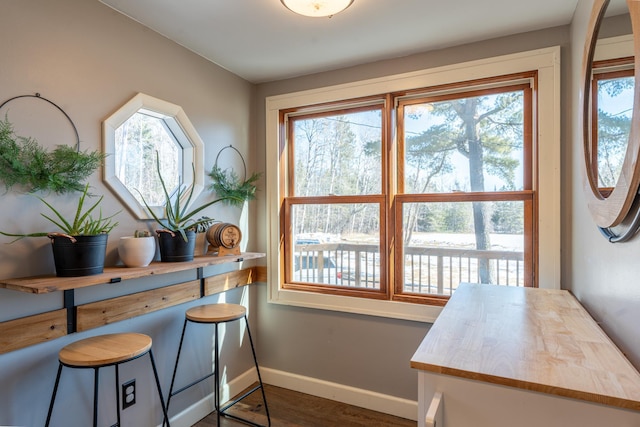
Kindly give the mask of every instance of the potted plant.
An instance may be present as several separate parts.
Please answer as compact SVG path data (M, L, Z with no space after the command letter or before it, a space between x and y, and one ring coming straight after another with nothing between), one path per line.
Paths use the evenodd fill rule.
M149 265L156 255L156 247L155 238L148 230L136 230L132 236L124 236L120 238L118 249L119 256L123 263L127 267L145 267Z
M70 277L99 274L103 272L108 233L118 224L112 220L117 213L104 218L100 210L97 218L90 215L100 204L104 196L100 197L96 202L83 212L85 202L88 196L89 185L86 184L78 200L73 220L68 220L55 208L43 198L37 197L54 213L53 217L41 212L42 216L59 228L61 232L40 232L24 234L9 233L0 231L3 236L17 237L11 243L26 237L41 237L46 236L51 239L55 267L57 276Z
M192 199L194 188L193 184L187 187L180 187L172 199L161 175L159 157L156 153L156 170L166 199L163 206L164 218L159 218L140 194L143 202L153 218L163 229L156 230L162 262L181 262L193 260L197 228L205 224L210 224L213 220L207 217L196 218L197 214L214 204L228 199L230 197L224 197L213 200L194 208L189 206Z

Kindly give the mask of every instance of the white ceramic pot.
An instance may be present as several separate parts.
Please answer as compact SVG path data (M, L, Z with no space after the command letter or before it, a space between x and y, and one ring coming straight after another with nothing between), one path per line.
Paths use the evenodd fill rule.
M140 237L127 236L119 238L118 253L125 266L130 267L144 267L149 265L156 255L156 242L154 236L146 237Z

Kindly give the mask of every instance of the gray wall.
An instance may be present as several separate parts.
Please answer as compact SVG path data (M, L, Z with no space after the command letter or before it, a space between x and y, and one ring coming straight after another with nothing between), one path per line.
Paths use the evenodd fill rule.
M565 283L635 365L640 368L640 340L638 340L638 326L640 322L640 288L639 284L640 266L638 259L640 252L640 240L637 236L627 243L610 244L598 232L587 209L583 189L583 175L581 128L577 120L579 88L579 77L585 28L593 0L580 0L575 15L571 33L572 41L572 55L571 94L572 108L571 121L565 124L573 130L567 145L565 160L565 172L568 176L565 184L567 205L564 211L564 219L566 224L564 236L565 263L573 268L565 268Z
M0 65L0 102L14 96L38 92L58 104L70 115L78 129L83 150L101 149L101 121L140 91L182 106L205 143L205 169L210 170L220 149L231 144L247 154L250 134L252 85L101 4L96 0L26 0L3 2L0 13L0 34L2 57ZM41 426L44 422L57 367L57 352L64 345L74 340L100 333L131 331L151 334L163 385L168 389L185 308L197 304L192 303L0 355L0 425ZM42 145L75 144L70 128L61 115L40 100L10 102L2 111L19 123L19 134L35 136ZM4 278L53 273L52 255L47 238L28 239L7 246L9 239L2 237L0 241L0 276ZM65 371L52 425L75 427L87 426L91 397L91 371ZM33 196L1 191L0 229L13 232L54 231L39 215L42 205ZM146 357L122 368L122 381L135 377L138 385L138 403L124 412L127 425L150 426L161 420ZM34 295L0 289L0 322L36 313L62 307L62 293ZM78 304L196 278L192 273L170 275L95 287L77 292ZM135 220L102 182L99 170L90 179L94 194L105 194L104 213L123 209L117 218L121 225L109 236L108 263L112 265L117 261L116 248L118 238L139 228L156 227ZM184 363L204 371L211 367L212 331L205 328L191 333ZM252 367L250 351L237 351L240 344L237 328L231 327L225 337L225 365L224 372L230 380ZM114 424L112 367L104 370L102 395L105 406L101 416L101 426ZM177 413L212 391L200 385L176 398L171 413ZM205 302L216 302L221 299L232 302L248 301L253 307L250 287L207 298ZM216 206L206 213L214 218L237 223L240 209ZM69 207L72 196L45 195L55 206ZM207 268L207 274L222 273L238 265ZM247 229L244 237L252 249L252 233ZM202 200L212 195L205 191Z

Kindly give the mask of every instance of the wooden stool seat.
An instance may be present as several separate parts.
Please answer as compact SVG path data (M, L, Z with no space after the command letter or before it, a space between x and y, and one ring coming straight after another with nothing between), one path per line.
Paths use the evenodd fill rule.
M136 333L118 333L87 338L70 344L61 349L59 353L59 361L68 366L87 367L104 366L128 361L138 357L148 352L152 346L152 339L147 335Z
M217 323L233 321L243 318L246 314L246 309L243 305L223 303L224 304L212 304L194 307L186 311L186 318L191 321L201 323Z
M93 427L98 427L99 381L100 377L99 372L101 368L114 368L116 413L117 421L113 426L121 426L121 407L119 390L121 386L119 375L119 365L144 356L148 354L153 373L160 402L165 420L169 427L168 416L153 355L152 340L148 335L137 333L117 333L91 337L74 342L63 347L58 354L59 364L48 412L45 427L49 427L63 368L74 369L93 369L94 373L93 402ZM59 422L54 425L64 425Z

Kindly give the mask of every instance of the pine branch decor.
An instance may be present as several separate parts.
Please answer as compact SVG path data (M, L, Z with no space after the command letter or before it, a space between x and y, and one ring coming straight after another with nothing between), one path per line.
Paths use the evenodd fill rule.
M255 184L261 177L262 173L254 173L247 179L240 179L233 169L223 169L218 166L219 159L222 152L228 149L233 150L240 158L242 162L244 170L244 178L246 178L246 164L244 158L238 149L230 145L221 149L218 153L213 167L211 171L208 175L213 181L209 188L216 193L218 197L223 198L226 204L240 206L246 201L255 199L255 194L257 189Z
M88 152L79 151L72 147L65 145L59 145L52 152L41 146L34 138L15 135L13 126L5 116L4 121L0 121L0 179L4 184L7 190L17 186L31 193L39 191L52 191L59 194L70 192L83 191L85 186L84 182L101 164L105 157L104 153L98 151Z
M247 180L241 181L237 174L232 170L227 169L223 171L219 166L215 165L209 174L213 181L210 187L220 198L225 198L225 203L238 206L242 205L246 201L255 199L256 188L255 184L261 177L262 173L254 173Z

